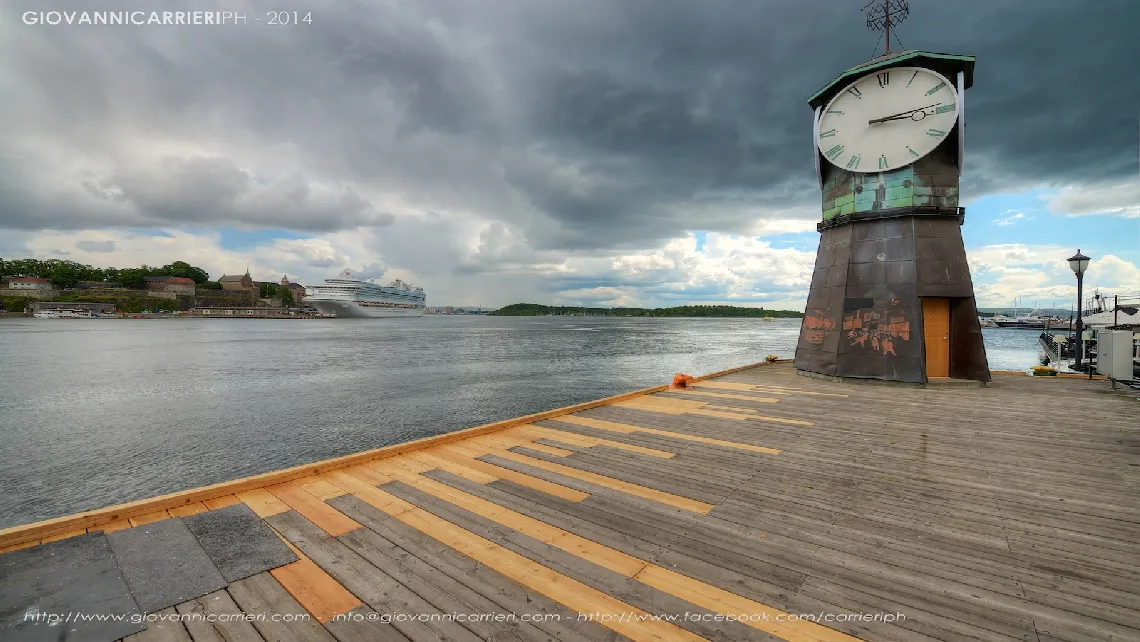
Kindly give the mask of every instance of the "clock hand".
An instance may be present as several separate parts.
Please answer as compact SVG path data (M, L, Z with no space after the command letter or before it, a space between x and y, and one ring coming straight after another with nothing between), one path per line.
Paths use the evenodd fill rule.
M909 117L914 113L943 104L940 102L925 107L913 109L889 116L868 121L868 124L875 124Z

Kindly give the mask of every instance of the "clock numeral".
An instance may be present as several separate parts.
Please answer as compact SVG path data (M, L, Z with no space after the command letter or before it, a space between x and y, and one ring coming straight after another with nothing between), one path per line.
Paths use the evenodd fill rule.
M889 72L883 72L875 75L876 77L880 88L886 88L889 84Z
M889 169L889 165L888 160L885 155L881 155L879 159L878 166L879 169Z
M947 86L945 81L943 81L926 92L927 97L928 96L932 95L941 89Z
M938 137L945 136L947 132L943 130L936 129L928 129L927 134L932 137Z
M861 156L857 155L853 155L850 159L846 166L849 169L857 169L859 166L861 160Z
M917 74L920 72L916 71L915 71L911 78L908 82L906 86L907 87L909 87L913 82L917 76Z
M907 150L916 158L920 158L920 154L918 153L909 146L906 146Z
M948 104L936 107L935 112L937 114L949 112L952 112L956 110L956 104Z
M820 138L823 138L835 136L837 133L837 129L833 129L835 128L819 133Z
M856 87L852 87L847 90L847 93L849 93L857 99L861 99L862 95L861 91Z
M841 116L845 113L841 110L837 110L829 109L825 112L828 114L832 114Z
M844 149L842 145L836 145L826 151L825 154L829 159L833 160L841 154Z

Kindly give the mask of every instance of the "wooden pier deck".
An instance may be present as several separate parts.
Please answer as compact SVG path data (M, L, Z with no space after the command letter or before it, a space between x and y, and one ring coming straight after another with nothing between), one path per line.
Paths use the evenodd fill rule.
M1031 641L1140 640L1140 405L1135 394L1110 393L1107 382L1001 375L987 388L921 389L828 382L797 376L789 363L748 368L702 381L693 390L639 393L390 448L0 532L0 639L257 640L853 640L1016 640ZM185 617L131 625L27 621L28 613L83 610ZM91 589L69 597L67 585L85 584L81 570L52 568L82 549L92 569Z

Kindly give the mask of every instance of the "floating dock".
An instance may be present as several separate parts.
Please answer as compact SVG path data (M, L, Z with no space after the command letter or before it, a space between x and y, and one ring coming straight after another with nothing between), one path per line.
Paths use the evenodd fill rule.
M996 374L988 387L909 388L830 382L797 376L790 363L776 363L721 373L680 391L662 387L184 492L0 531L0 639L7 640L499 640L1012 640L1031 641L1140 640L1140 406L1133 395L1108 392L1106 382Z

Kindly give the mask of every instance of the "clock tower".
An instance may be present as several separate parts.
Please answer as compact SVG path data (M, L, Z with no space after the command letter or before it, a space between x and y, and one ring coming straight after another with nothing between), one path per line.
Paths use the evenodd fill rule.
M940 377L988 382L990 378L961 231L965 210L959 206L959 183L964 157L964 98L973 81L974 57L917 51L889 52L844 72L808 99L814 113L815 166L822 194L822 221L816 226L821 236L794 364L802 372L835 377L886 380L923 384Z

